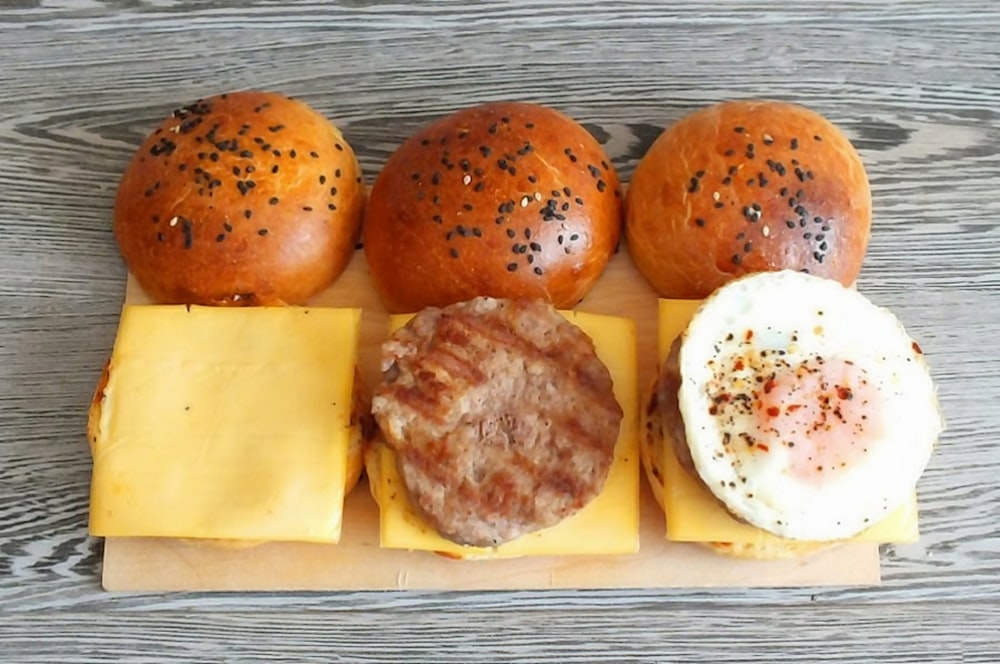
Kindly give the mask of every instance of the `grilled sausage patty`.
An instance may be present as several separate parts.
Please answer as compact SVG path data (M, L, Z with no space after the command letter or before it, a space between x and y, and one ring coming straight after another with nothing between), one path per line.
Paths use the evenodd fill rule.
M542 301L480 298L442 308L425 309L399 330L381 348L382 381L373 398L373 413L388 443L396 451L400 473L413 502L444 537L465 545L492 546L555 524L579 510L599 493L608 475L623 413L613 394L610 372L599 360L589 337Z

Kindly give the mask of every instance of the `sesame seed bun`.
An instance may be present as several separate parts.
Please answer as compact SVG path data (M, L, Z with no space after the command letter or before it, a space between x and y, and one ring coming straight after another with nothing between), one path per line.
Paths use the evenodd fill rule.
M525 103L493 103L465 109L434 122L407 140L390 158L373 186L365 216L365 248L375 289L390 312L411 312L430 306L444 306L478 296L540 298L564 309L578 304L602 273L618 242L621 222L621 199L618 176L597 141L579 124L555 110Z
M843 133L827 120L811 110L793 104L769 101L734 101L715 105L689 114L663 132L637 166L629 188L626 205L626 230L630 253L640 271L663 297L701 299L737 276L753 272L794 269L837 280L846 285L853 283L860 272L871 232L871 191L860 156Z
M114 233L127 266L147 293L157 302L215 305L299 304L332 283L346 267L359 235L365 193L358 162L338 129L308 105L271 92L239 92L204 99L174 111L138 148L119 185L114 214Z

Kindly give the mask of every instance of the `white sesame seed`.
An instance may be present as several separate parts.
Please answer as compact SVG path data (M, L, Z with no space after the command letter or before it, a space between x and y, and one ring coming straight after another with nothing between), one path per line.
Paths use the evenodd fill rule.
M772 142L773 140L772 136L768 134L764 133L766 134L763 134L763 140L768 142Z
M169 222L169 226L172 227L176 227L177 224L179 220L179 216L174 216Z
M467 174L463 177L463 184L467 185L470 184L472 178L471 175Z
M762 229L762 235L765 237L769 237L770 233L770 230L768 226L763 226Z
M537 201L541 201L542 199L542 194L539 192L535 192L534 195L534 199Z
M720 200L720 193L716 191L717 192L713 192L713 200L717 202Z
M531 199L530 197L526 196L524 196L521 200L521 207L527 207Z

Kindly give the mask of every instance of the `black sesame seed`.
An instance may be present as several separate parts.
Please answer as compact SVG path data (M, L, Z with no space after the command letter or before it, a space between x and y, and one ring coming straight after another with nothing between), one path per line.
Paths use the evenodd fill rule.
M741 134L745 132L745 127L741 126L738 126L734 127L734 132L737 133Z
M268 200L270 205L275 205L279 203L279 201L278 197L272 197Z
M487 146L483 145L484 146L479 146L479 150L482 154L484 157L488 157L491 153L491 149Z
M794 221L790 220L786 220L786 226L791 229L794 229L796 225Z
M507 264L507 270L510 272L515 272L517 268L517 264L512 262Z
M436 214L431 217L434 222L439 224L443 222L443 220L441 216Z
M456 258L456 260L459 256L458 250L455 248L451 248L449 252L452 258Z
M740 255L736 254L734 254L731 259L732 263L735 265L740 265L741 261L741 259Z
M799 145L799 143L798 138L792 138L790 142L790 146L791 150L797 150Z
M779 191L779 195L783 197L788 195L788 188L786 187L782 187Z
M588 170L594 178L599 178L602 172L595 166L591 164L588 164L587 167Z
M528 178L527 178L530 183L537 183L537 179L536 176L532 175L528 175Z
M579 240L579 234L577 234L573 233L569 238L569 239L571 242Z
M512 239L516 236L516 231L515 233L514 229L508 228L506 232L507 236Z
M463 172L467 172L471 169L471 165L468 159L463 159L460 160L459 164Z
M828 248L828 243L824 241L819 245L819 249L822 251L826 251Z
M724 156L734 156L736 151L733 149L729 149L724 152Z
M542 248L540 244L536 242L531 242L529 246L532 251L537 252L541 252Z
M468 211L472 211L473 210L473 206L471 204L467 203L466 202L463 206L464 210Z
M818 142L822 142L823 138L819 135L814 135L814 140Z
M319 154L315 151L310 151L310 156L314 158L319 158Z
M337 206L334 204L331 203L327 205L327 206L330 211L335 211L337 210Z
M533 254L529 254L527 257L527 260L528 264L533 264L534 260L534 256Z
M279 166L277 165L273 165L271 169L271 173L273 174L277 174L279 170Z
M277 124L279 125L275 125L268 127L268 128L270 132L275 133L282 131L285 127L283 124Z
M252 211L253 210L248 209L244 210L244 217L249 220L252 216Z
M507 170L508 173L513 176L516 175L516 168L513 166L509 166Z
M584 203L583 199L580 197L576 197L574 200L577 204L582 206Z
M216 236L216 240L217 242L221 242L225 240L226 236L224 233L221 233Z
M482 237L482 232L480 228L473 228L472 231L473 236L478 237Z
M344 150L343 146L339 143L335 143L335 145L334 146L337 151L342 151Z
M704 219L702 218L696 218L695 221L696 225L700 227L704 227L706 223Z
M543 268L535 266L533 270L535 274L540 276L544 273Z
M331 187L329 191L330 196L335 196L339 193L337 187Z
M814 252L813 256L816 261L820 263L822 263L824 259L824 255L817 251L818 252Z
M158 232L156 236L156 237L159 242L163 242L165 238L164 239L164 235L162 232Z
M699 179L692 177L689 184L688 189L687 188L688 193L696 193L699 189Z

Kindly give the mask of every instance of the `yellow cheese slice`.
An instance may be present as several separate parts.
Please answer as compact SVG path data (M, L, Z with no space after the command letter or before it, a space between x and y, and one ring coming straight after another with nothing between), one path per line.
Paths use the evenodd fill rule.
M552 527L526 535L493 548L470 547L457 544L440 536L412 506L397 470L395 453L385 445L379 446L369 458L368 469L371 490L380 508L380 542L386 548L433 551L462 558L506 558L519 556L635 553L639 545L638 419L634 322L628 319L569 311L562 314L592 338L598 356L609 369L613 380L615 395L624 413L609 475L600 494L580 511ZM394 316L389 323L392 331L404 325L411 316Z
M736 520L720 505L710 491L687 472L678 462L669 445L665 445L663 462L664 476L664 508L667 525L667 537L672 540L690 542L725 542L755 544L775 543L785 541L772 534ZM917 503L915 494L911 499L889 514L881 521L854 537L853 541L896 543L916 541L919 536ZM659 304L659 330L658 341L659 361L662 366L675 339L683 333L692 317L701 305L701 301L660 299Z
M154 305L125 307L111 361L95 448L91 495L90 532L96 536L134 536L335 542L340 538L352 396L361 312L356 309L282 307L232 308Z

